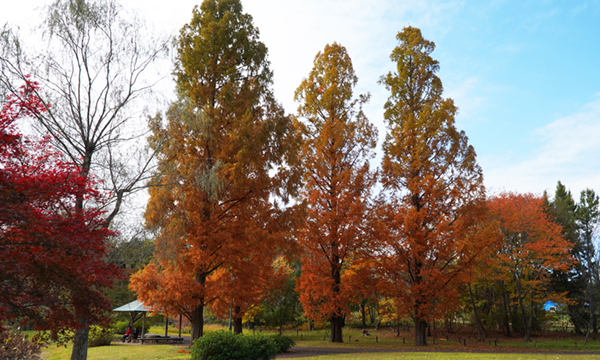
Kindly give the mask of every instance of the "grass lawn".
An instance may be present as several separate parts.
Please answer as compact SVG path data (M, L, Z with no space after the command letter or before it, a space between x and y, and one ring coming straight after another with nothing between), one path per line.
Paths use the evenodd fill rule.
M334 355L304 358L301 360L347 360L351 359L356 360L395 360L399 359L406 360L494 360L503 360L507 359L516 360L577 360L600 359L600 355L596 356L582 355L566 355L536 354L484 354L462 353L441 353L421 352L419 353L396 353L374 354L356 354Z
M108 346L95 347L88 349L88 360L148 360L171 359L190 359L190 355L183 353L177 353L181 349L188 351L190 350L184 347L165 345L158 345L146 346L118 344L113 343L112 345ZM72 345L66 347L57 347L52 345L42 350L43 359L48 360L59 360L70 359L71 355Z
M448 337L437 336L435 340L431 337L427 338L428 345L426 349L434 351L507 351L548 352L571 352L600 353L600 341L592 338L584 346L582 337L566 337L552 334L533 337L536 342L523 342L519 335L511 338L500 337L495 345L494 338L489 338L484 341L478 342L473 336L459 334ZM309 332L301 331L297 336L295 331L289 330L284 332L284 335L291 337L299 346L361 348L378 349L397 349L407 351L423 349L414 346L414 333L401 332L399 337L395 332L385 329L375 331L369 328L370 336L362 336L362 329L344 328L343 344L329 343L329 333L327 329Z
M429 337L427 349L434 352L422 352L423 348L418 348L413 345L413 333L401 332L399 337L392 331L386 328L375 331L370 329L370 337L362 336L361 329L344 328L344 344L329 343L329 330L305 331L285 330L284 335L291 337L299 347L335 347L365 349L381 349L402 351L395 353L369 353L325 356L302 358L307 360L352 359L362 360L413 359L530 359L558 360L581 359L600 359L600 344L596 339L592 339L584 346L582 338L559 335L537 335L534 342L524 343L519 337L507 338L500 337L496 347L493 339L482 342L478 342L467 334L453 335L449 338L437 336L433 345L433 338ZM182 349L189 352L187 347L167 345L128 345L116 342L109 346L90 348L88 354L88 360L114 359L121 360L189 359L191 355L178 352ZM60 360L70 358L71 346L58 348L53 345L43 350L44 360ZM156 334L164 334L164 327L151 327L147 331ZM583 353L592 353L595 355L583 354L579 355L565 354L544 354L544 352ZM214 331L223 328L217 325L205 326L205 331ZM178 328L169 328L169 335L178 335ZM504 352L508 351L518 353L479 353L477 352ZM263 331L268 334L275 334L275 331ZM245 329L244 333L253 333ZM463 345L465 337L467 346ZM190 335L185 332L181 335Z
M461 352L442 353L426 352L401 352L397 353L383 353L331 355L325 356L301 358L305 360L390 360L394 359L411 360L463 360L501 360L505 359L518 360L573 360L600 359L600 355L542 354L505 354L488 354ZM118 345L90 348L88 354L88 360L148 360L171 359L191 359L189 354L177 353L182 347L161 345L151 346ZM71 346L67 348L51 348L44 350L43 355L45 360L61 360L70 358Z

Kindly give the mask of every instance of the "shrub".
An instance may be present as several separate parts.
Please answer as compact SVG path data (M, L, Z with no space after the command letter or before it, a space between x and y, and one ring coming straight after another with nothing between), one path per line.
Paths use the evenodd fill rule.
M29 340L27 335L23 335L17 330L11 330L4 328L0 324L0 357L4 360L19 360L40 359L40 348L39 344L34 343Z
M241 360L267 360L274 359L277 353L277 346L273 338L259 334L253 335L235 335L227 331L218 331L206 333L202 338L196 340L192 348L191 355L191 360L228 360L232 359Z
M110 345L111 341L113 340L113 336L114 332L113 329L99 327L98 325L90 327L88 343L88 347L94 347Z
M275 342L277 349L278 353L282 354L288 352L295 344L294 340L289 337L280 335L276 335L278 336L273 336L272 338Z
M247 348L247 360L266 360L275 359L278 352L278 347L275 341L272 336L268 336L260 334L253 334L251 335L237 335L246 338Z

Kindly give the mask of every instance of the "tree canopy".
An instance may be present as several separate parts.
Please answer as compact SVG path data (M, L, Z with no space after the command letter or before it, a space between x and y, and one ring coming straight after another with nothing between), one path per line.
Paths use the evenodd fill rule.
M369 248L372 241L369 225L370 193L376 181L375 172L370 170L369 161L374 155L372 150L376 147L377 132L361 110L369 95L353 96L353 89L358 81L350 58L344 46L334 43L316 55L312 70L296 91L296 100L300 102L298 116L306 120L302 123L303 139L300 155L304 170L304 187L302 197L308 205L306 223L299 231L299 240L302 245L303 255L302 273L298 286L301 301L308 316L315 320L328 319L331 324L331 342L342 342L343 317L348 311L347 305L351 292L351 285L343 281L344 273L350 262L361 257L361 251Z
M90 323L107 323L106 311L112 308L104 293L104 289L111 287L114 279L121 275L115 266L105 262L106 248L106 238L113 233L105 227L104 213L100 208L105 200L95 187L96 183L81 176L81 168L65 159L63 155L49 144L49 138L37 139L23 136L16 128L16 121L46 110L36 94L39 90L36 83L29 81L21 87L19 96L9 97L0 112L0 230L0 274L0 320L25 324L31 321L37 330L50 330L65 335L67 330L81 329L81 318ZM76 205L79 198L91 205L81 208Z
M386 279L387 294L398 301L398 307L411 315L416 325L416 345L426 345L426 325L435 307L450 303L443 301L446 293L454 291L453 281L474 263L474 259L486 244L484 239L471 234L473 227L482 216L485 197L482 172L476 161L476 155L464 132L456 129L454 120L457 109L452 100L442 98L442 82L436 75L440 64L430 56L435 47L434 43L423 38L419 29L408 27L397 35L398 45L390 56L397 66L396 71L382 77L381 81L391 93L386 103L384 116L389 130L383 145L384 154L381 169L383 188L391 192L383 214L386 243L382 258L382 271Z
M152 134L149 144L158 151L158 169L153 178L149 201L145 215L148 226L158 232L156 262L134 277L132 285L144 301L157 309L167 306L157 294L177 287L183 295L177 311L192 319L192 339L202 336L203 307L207 304L234 303L237 332L241 332L241 317L250 305L258 305L262 279L271 274L276 247L274 243L281 241L284 211L269 199L273 196L285 200L294 193L298 175L293 171L298 141L297 131L271 94L272 75L267 58L267 48L258 38L258 30L253 26L251 16L242 12L242 6L238 0L207 0L194 9L190 23L183 27L178 38L175 76L177 83L178 100L172 104L164 120L160 114L151 120ZM148 279L154 271L163 282L174 282L169 286L164 284L155 286ZM168 139L163 145L161 139Z

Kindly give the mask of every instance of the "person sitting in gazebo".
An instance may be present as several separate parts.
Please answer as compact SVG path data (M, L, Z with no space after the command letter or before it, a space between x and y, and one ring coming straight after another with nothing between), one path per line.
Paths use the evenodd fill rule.
M127 338L130 343L131 340L132 330L131 326L128 326L125 334L122 338L122 342L126 342L125 341Z

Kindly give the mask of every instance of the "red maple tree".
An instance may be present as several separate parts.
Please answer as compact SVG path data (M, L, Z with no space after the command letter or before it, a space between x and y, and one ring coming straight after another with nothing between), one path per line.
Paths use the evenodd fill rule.
M112 233L105 226L100 208L104 198L95 188L95 182L83 177L80 168L74 164L63 160L62 154L53 149L49 144L49 137L40 140L23 136L16 128L16 121L46 110L35 94L38 89L36 83L28 80L22 87L19 96L9 97L0 112L0 230L0 322L32 322L35 328L60 332L81 327L78 319L85 319L87 323L103 323L106 319L103 311L110 310L111 304L103 295L102 289L111 286L114 278L119 276L118 268L104 261L106 247L104 239ZM82 199L91 206L77 207L76 199Z

